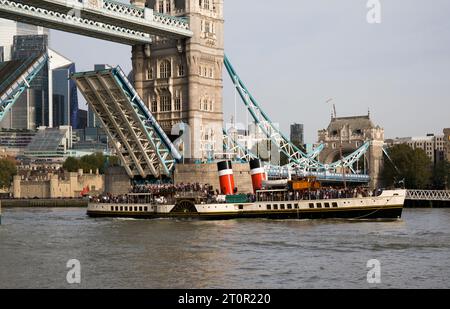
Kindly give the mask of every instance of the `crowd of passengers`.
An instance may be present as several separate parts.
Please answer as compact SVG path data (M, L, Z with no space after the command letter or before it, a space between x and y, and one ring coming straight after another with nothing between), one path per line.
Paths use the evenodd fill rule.
M154 184L136 185L130 190L129 194L119 195L105 194L98 196L89 196L90 202L97 203L123 203L127 204L132 203L144 203L167 204L174 203L176 197L185 196L201 196L207 199L208 203L220 201L219 197L220 195L218 190L214 191L213 186L208 184L192 183L182 183L177 185L167 184Z
M314 189L302 191L289 191L285 192L281 191L270 191L266 192L262 191L258 193L258 201L283 200L326 200L330 199L353 198L358 198L375 196L379 196L383 191L379 189L374 190L370 190L364 187L348 188L323 187L319 189Z
M214 191L213 186L209 184L191 183L181 183L179 184L157 184L137 185L133 187L130 193L147 193L155 195L165 195L185 193L201 193L207 195L219 195L219 190Z
M91 203L121 203L125 204L136 203L170 204L174 203L176 198L184 195L188 196L193 195L201 196L207 203L218 203L225 202L224 197L210 185L197 183L193 184L177 184L176 185L166 184L136 185L130 190L130 194L114 195L109 193L96 196L90 196L89 199ZM345 188L323 187L323 188L306 191L259 191L257 195L247 194L247 201L252 202L257 200L261 201L282 200L321 200L347 198L358 198L375 196L379 196L383 190L378 189L373 191L363 187L349 188Z

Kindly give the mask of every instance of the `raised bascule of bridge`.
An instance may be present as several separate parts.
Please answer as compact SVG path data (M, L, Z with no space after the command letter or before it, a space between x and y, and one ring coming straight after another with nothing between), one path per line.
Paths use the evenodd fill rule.
M15 61L0 63L0 121L2 121L6 114L24 92L28 87L29 89L31 83L37 75L44 67L48 60L48 55L44 53L35 57L31 57L23 61Z
M265 165L269 175L274 177L294 175L313 176L326 181L368 183L371 177L357 166L373 148L373 140L366 139L342 156L325 162L318 159L330 147L325 141L310 153L303 152L297 147L277 128L245 85L224 53L224 38L223 0L136 0L126 4L111 0L36 0L24 1L0 0L0 17L133 46L132 52L133 70L133 86L119 68L101 71L77 73L72 76L89 104L101 121L124 167L131 178L170 177L177 163L181 162L183 151L173 145L170 138L172 126L182 122L190 126L190 144L182 147L190 147L193 160L202 160L210 153L232 152L237 161L245 162L257 156L241 145L227 132L223 130L222 74L225 67L248 113L268 141L276 145L289 162L286 166ZM20 85L15 93L19 94L28 77L21 76L17 81ZM8 108L15 102L12 96L4 105Z

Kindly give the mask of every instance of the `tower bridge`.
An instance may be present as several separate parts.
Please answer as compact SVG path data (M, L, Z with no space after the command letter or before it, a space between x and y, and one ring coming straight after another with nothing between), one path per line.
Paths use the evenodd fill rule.
M364 154L355 163L355 169L352 174L358 174L369 175L372 187L377 187L380 181L381 168L383 164L384 129L374 124L369 114L364 116L344 117L338 117L332 116L330 123L326 129L318 131L318 139L325 147L321 153L318 160L326 164L331 164L359 148L370 140L370 146Z
M203 159L208 152L221 153L226 148L235 152L238 158L245 161L255 155L235 143L232 139L223 139L223 85L222 74L225 67L248 112L260 129L275 146L288 158L289 164L283 167L268 166L268 172L280 175L295 173L302 175L311 175L332 181L341 181L368 182L370 178L355 166L378 141L376 136L368 134L345 155L328 159L331 140L324 139L322 145L312 153L304 153L288 140L284 134L275 126L240 78L224 53L224 33L223 0L132 0L130 5L111 0L0 0L0 17L6 18L82 35L133 45L132 54L134 85L131 85L120 68L102 71L78 73L72 76L88 102L101 121L130 178L170 176L177 162L181 159L180 150L172 144L169 138L173 126L180 123L189 124L188 143L181 146L191 148L192 159ZM349 173L345 176L340 172L344 169ZM369 160L370 164L378 164L376 160Z

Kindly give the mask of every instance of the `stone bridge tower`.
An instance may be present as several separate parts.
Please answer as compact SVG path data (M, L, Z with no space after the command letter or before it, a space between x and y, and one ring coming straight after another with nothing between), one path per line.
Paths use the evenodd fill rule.
M177 39L162 37L154 37L154 42L147 46L133 46L132 56L135 87L154 115L163 129L171 136L173 126L182 123L189 124L190 145L183 145L184 149L180 150L186 158L199 159L208 157L215 151L222 151L222 134L223 120L222 97L223 82L222 77L224 54L224 37L223 0L131 0L132 4L153 9L155 13L162 13L178 17L187 18L194 35L191 39Z
M374 125L370 118L370 115L365 116L343 117L334 118L333 116L327 129L321 130L318 133L319 143L325 144L325 148L320 155L319 160L324 163L330 163L340 160L340 148L342 147L343 156L350 154L360 147L367 141L371 141L371 145L365 161L368 173L371 178L370 187L375 188L380 185L380 176L383 163L384 129Z

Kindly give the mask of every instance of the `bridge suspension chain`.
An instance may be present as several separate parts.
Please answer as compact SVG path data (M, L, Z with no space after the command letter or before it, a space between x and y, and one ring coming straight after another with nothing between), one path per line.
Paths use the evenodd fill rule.
M236 72L227 56L225 56L224 63L228 73L233 83L248 111L258 126L262 131L274 144L278 145L280 151L288 157L289 163L288 165L290 169L294 169L303 174L310 172L317 173L335 172L339 168L349 168L353 174L357 174L353 166L368 150L371 144L369 140L354 152L338 161L328 164L323 164L316 160L317 157L323 149L324 145L319 146L316 150L309 154L303 152L285 137L281 131L276 127L255 99L248 90L245 85Z
M248 111L258 126L262 131L273 143L279 147L280 151L286 155L293 167L305 170L313 168L320 168L320 163L311 158L288 140L279 129L275 127L270 119L257 102L248 90L243 82L237 74L227 56L225 56L224 61L225 66L229 75Z

